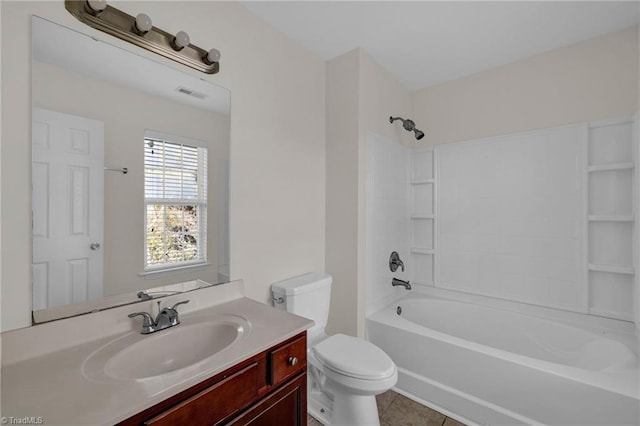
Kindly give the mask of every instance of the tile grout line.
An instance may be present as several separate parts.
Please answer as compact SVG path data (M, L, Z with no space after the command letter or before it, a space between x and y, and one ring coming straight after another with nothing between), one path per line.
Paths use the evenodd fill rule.
M399 394L395 393L395 395L387 406L384 410L383 412L379 413L378 417L380 421L381 419L382 421L382 416L387 412L393 403L397 398Z

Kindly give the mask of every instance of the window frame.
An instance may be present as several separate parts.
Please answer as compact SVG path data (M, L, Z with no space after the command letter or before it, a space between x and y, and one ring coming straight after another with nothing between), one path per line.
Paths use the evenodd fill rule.
M143 272L139 275L144 276L211 265L208 261L208 221L209 175L208 164L209 148L206 142L147 129L144 134L143 143L143 150L148 140L156 140L171 144L187 146L198 149L198 170L197 175L199 180L198 189L198 196L196 200L153 198L147 198L146 190L147 174L147 167L146 156L143 151L143 213L144 218L143 235ZM148 205L194 205L197 209L198 224L197 259L161 263L148 265Z

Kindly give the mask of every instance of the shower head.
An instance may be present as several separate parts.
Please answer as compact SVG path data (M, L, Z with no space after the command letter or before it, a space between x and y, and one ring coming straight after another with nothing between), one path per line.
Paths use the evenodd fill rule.
M416 139L419 140L423 138L424 136L424 132L420 130L415 127L415 122L409 119L404 119L400 117L395 117L391 116L390 119L390 123L392 123L397 120L401 120L403 124L403 128L408 131L413 131L415 134Z

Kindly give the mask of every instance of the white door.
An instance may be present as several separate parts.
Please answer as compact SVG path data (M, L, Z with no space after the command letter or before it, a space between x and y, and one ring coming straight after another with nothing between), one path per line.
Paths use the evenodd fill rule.
M33 251L32 277L33 283L33 309L35 310L82 302L102 296L103 262L103 249L104 125L101 121L35 108L32 113L32 217Z

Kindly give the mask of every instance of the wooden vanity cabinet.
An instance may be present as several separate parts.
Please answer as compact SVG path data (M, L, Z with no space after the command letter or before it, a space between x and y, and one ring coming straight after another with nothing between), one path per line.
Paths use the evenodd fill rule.
M306 345L306 332L303 332L208 379L120 423L122 426L143 425L153 426L206 425L299 426L306 425L307 410Z

